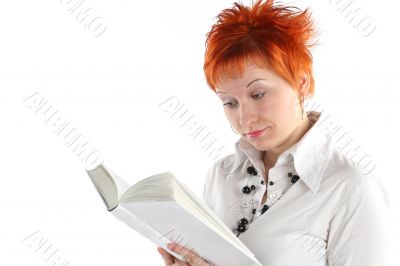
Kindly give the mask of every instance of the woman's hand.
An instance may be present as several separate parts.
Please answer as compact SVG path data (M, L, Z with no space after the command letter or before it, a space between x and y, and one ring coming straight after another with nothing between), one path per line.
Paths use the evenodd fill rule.
M169 249L179 254L179 255L183 256L183 260L180 260L176 258L167 252L167 251L160 247L156 248L161 255L164 261L166 266L212 266L208 262L190 250L186 249L186 248L175 243L171 243L167 245Z

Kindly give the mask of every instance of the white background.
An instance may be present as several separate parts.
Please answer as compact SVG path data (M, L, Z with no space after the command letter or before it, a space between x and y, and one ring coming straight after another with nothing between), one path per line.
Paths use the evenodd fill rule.
M33 113L22 101L37 91L100 152L108 166L130 183L134 183L147 176L163 171L171 170L197 193L201 192L206 171L213 161L176 121L160 109L159 104L171 97L175 97L222 143L232 150L237 137L226 122L221 104L206 85L202 70L205 36L219 11L232 5L233 1L129 1L125 0L103 1L86 0L83 5L94 10L108 29L97 38L68 10L67 1L15 1L0 2L0 116L1 120L0 145L1 182L0 189L0 265L51 265L23 239L35 233L48 240L54 250L72 265L163 265L155 246L108 214L84 171L85 166L79 159L57 136L38 114ZM377 29L366 38L337 9L339 1L291 1L300 8L310 7L321 31L320 46L313 50L316 85L316 99L374 159L377 165L376 172L385 182L391 198L393 223L399 223L398 141L398 95L399 62L398 15L399 4L395 1L354 1L353 6L369 17ZM399 228L393 226L392 250L398 250ZM392 265L398 265L399 252L392 254Z

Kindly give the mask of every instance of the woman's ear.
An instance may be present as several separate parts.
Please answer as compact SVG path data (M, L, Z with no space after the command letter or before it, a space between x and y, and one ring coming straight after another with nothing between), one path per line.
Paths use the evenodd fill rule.
M305 97L307 96L310 84L310 82L307 74L303 73L302 73L298 81L298 90L300 94L301 95Z

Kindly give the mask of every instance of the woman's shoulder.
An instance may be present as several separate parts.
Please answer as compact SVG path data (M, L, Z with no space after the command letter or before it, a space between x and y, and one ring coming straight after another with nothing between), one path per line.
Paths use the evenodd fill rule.
M230 154L226 155L215 160L210 166L207 172L205 180L202 194L203 198L206 203L211 209L215 210L215 204L219 201L215 199L216 196L220 194L216 192L218 192L222 186L223 188L227 177L235 166L237 159L235 153Z
M233 152L221 157L217 159L212 163L208 169L205 182L205 187L212 187L216 189L221 186L224 186L226 182L228 177L238 168L241 163L243 159L241 155L237 153Z
M361 198L366 196L369 194L379 194L385 198L386 203L388 203L387 194L387 190L384 181L377 171L375 162L373 161L371 156L366 155L358 157L357 161L355 156L351 157L339 150L335 149L332 155L325 174L325 178L330 179L335 182L338 189L342 186L344 194L343 197ZM331 181L329 184L333 184Z
M335 148L333 152L329 161L328 166L326 170L326 176L330 176L334 175L336 178L341 179L351 184L356 184L360 182L364 181L368 179L376 179L374 168L375 169L376 164L369 157L371 156L362 156L357 159L355 156L351 156L347 153L343 153L342 151Z
M230 174L236 169L237 169L242 162L243 161L243 157L241 153L236 152L232 152L215 160L210 166L208 170L208 175L220 175L225 176Z

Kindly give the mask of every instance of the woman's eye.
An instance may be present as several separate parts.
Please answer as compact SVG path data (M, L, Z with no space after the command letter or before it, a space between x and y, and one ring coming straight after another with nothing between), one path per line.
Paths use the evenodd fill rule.
M223 105L229 107L235 106L234 105L234 103L230 102L226 102L228 103L224 103Z
M263 97L265 93L264 92L262 93L258 93L253 95L254 98L258 99Z

